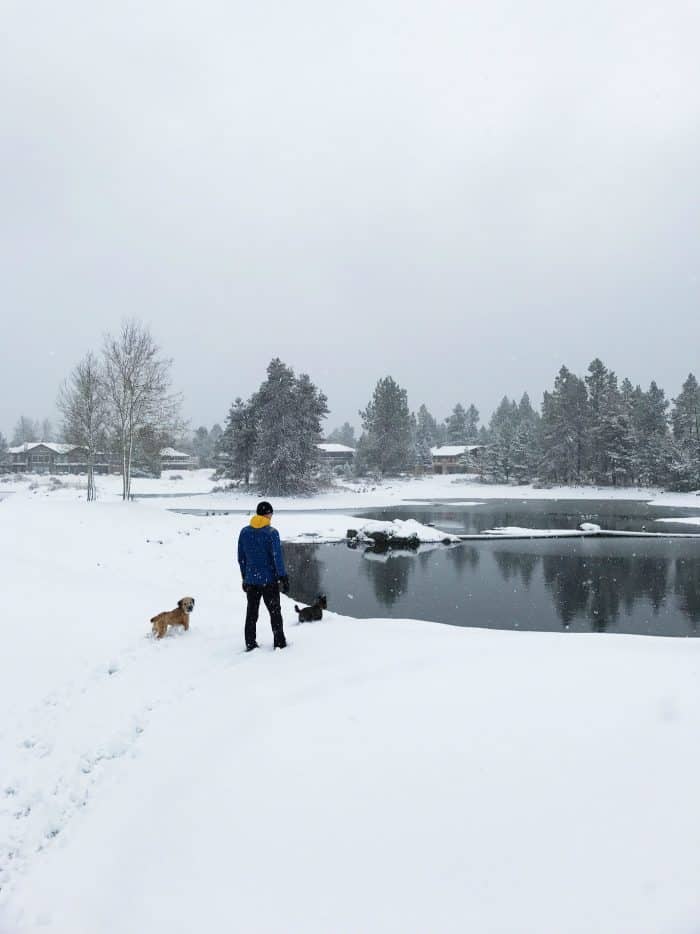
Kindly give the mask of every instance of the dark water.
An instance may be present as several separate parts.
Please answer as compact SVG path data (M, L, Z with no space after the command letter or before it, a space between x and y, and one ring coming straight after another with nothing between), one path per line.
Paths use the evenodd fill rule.
M327 593L329 610L356 617L416 618L462 626L547 631L601 631L678 636L697 636L700 625L700 540L668 539L538 539L525 541L466 543L414 553L394 552L378 555L350 549L345 545L285 545L285 552L294 598L310 604L319 592Z
M593 522L604 528L627 531L682 532L700 532L698 526L655 522L661 518L672 518L692 514L700 515L700 501L697 509L649 506L645 501L575 500L488 500L476 505L466 506L447 502L416 504L380 509L370 509L354 514L365 517L384 520L414 518L424 524L431 524L454 534L473 534L497 527L510 526L533 528L577 529L581 522Z

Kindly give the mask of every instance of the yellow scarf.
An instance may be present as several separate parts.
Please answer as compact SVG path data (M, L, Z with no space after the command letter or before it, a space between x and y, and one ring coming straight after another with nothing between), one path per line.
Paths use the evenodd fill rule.
M272 519L268 516L261 516L256 514L252 517L250 521L250 525L255 529L260 529L270 525Z

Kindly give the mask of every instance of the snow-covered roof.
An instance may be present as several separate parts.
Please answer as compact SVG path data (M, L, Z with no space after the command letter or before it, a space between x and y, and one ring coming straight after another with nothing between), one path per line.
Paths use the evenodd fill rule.
M472 445L448 445L431 448L431 455L434 457L455 457L463 455L472 451L483 447L483 445L476 444Z
M191 456L188 453L175 450L174 448L169 447L161 450L160 452L160 456L171 457L178 457L187 458Z
M77 445L51 442L38 441L40 442L27 442L21 445L8 448L8 453L13 454L18 454L27 452L32 450L39 446L45 447L58 454L64 454L76 449Z
M345 445L337 443L321 443L316 446L327 453L355 453L355 449Z

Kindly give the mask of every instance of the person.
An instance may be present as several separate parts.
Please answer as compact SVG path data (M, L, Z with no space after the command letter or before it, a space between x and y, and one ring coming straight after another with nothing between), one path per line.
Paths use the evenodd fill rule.
M247 595L247 609L245 623L245 636L246 652L259 647L256 638L256 628L261 597L269 613L275 648L285 648L287 644L283 628L280 600L280 586L283 593L287 594L289 590L289 581L285 567L279 534L271 525L273 507L268 501L262 501L257 505L256 513L251 519L250 524L241 530L238 541L238 560L242 577L242 586Z

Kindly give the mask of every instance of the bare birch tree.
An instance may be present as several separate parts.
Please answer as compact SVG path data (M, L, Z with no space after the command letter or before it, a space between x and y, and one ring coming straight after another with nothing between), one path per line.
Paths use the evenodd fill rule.
M93 501L96 497L94 478L94 468L95 458L100 446L105 444L108 412L101 369L97 360L93 353L89 352L78 364L59 390L57 406L63 417L62 433L66 442L84 447L87 453L87 501Z
M111 425L119 445L121 454L124 501L130 497L132 459L135 441L140 433L149 430L160 432L177 432L179 425L180 396L170 393L170 372L173 361L160 356L160 349L154 340L148 327L135 320L124 321L118 336L106 335L103 348L103 378Z

